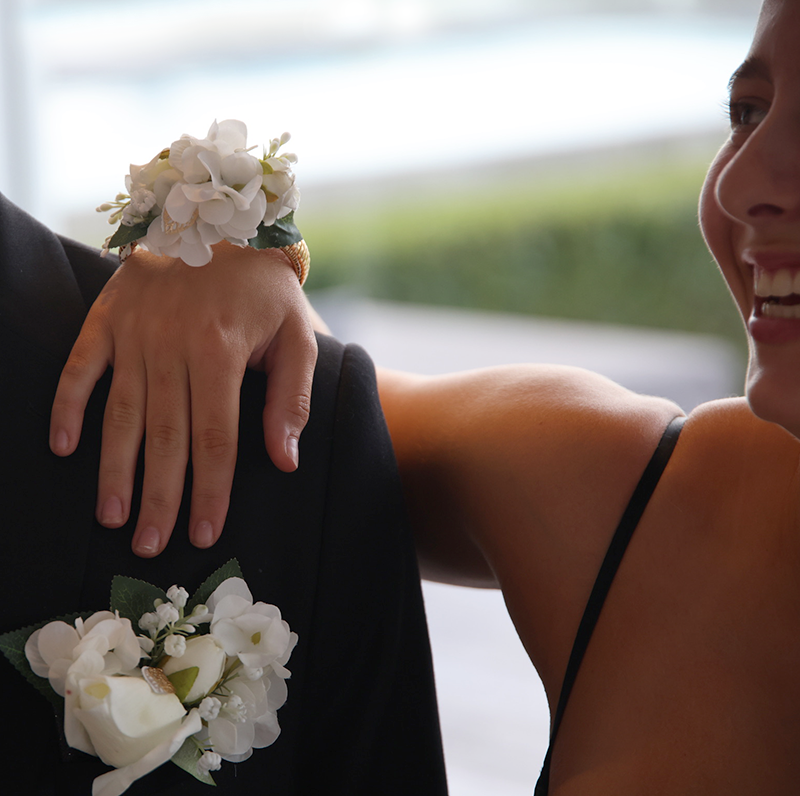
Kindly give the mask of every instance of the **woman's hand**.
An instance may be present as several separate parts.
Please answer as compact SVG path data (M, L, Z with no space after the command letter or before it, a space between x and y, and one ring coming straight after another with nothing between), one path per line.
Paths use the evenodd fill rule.
M227 512L237 450L239 391L246 366L262 369L268 374L264 419L265 445L273 463L287 473L298 467L298 440L308 418L312 380L317 350L302 291L289 260L280 250L240 248L224 242L214 247L214 258L210 264L195 269L176 259L157 257L138 249L115 273L93 305L63 371L53 405L50 435L51 450L62 457L73 453L79 441L85 407L96 382L111 364L114 371L104 417L97 509L97 521L110 528L122 526L129 517L137 456L145 429L145 469L141 507L132 543L133 551L144 557L156 556L165 548L174 526L182 494L191 442L193 481L189 535L196 547L209 547L219 538Z

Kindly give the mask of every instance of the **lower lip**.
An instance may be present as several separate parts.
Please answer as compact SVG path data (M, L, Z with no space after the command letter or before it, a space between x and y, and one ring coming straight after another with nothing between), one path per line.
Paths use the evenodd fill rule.
M766 344L782 344L795 342L800 340L800 319L793 319L764 317L754 310L748 321L748 328L750 335L755 342Z

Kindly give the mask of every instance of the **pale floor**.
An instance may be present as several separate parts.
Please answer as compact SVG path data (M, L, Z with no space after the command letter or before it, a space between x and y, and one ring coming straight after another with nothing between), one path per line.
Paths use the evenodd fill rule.
M340 339L362 344L380 365L430 374L519 361L557 362L595 369L635 390L671 397L688 410L700 402L737 393L741 380L741 361L728 344L713 338L682 334L367 301L340 295L314 296L314 303ZM433 651L451 796L531 796L546 748L549 725L548 707L540 683L517 637L499 592L423 583Z

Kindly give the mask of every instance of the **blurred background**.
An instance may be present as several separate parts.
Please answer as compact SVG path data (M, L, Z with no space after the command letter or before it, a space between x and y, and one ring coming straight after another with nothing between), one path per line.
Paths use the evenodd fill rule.
M225 0L142 0L127 4L91 0L1 0L0 22L0 191L57 231L97 246L111 230L93 208L122 190L129 163L143 164L184 132L203 137L214 118L245 120L252 145L290 130L303 202L296 217L314 256L309 289L337 335L364 344L382 365L434 372L512 361L556 361L592 367L637 390L672 396L686 407L740 390L745 336L696 226L696 200L706 167L726 134L725 95L728 78L745 56L759 5L757 0ZM497 594L425 584L452 796L530 794L547 744L548 706Z

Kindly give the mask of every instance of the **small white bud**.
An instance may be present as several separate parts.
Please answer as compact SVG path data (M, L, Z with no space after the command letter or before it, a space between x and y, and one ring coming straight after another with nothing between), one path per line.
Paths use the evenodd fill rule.
M167 625L172 625L178 621L180 617L178 610L171 604L163 603L156 608L159 619L159 628L163 627Z
M207 774L211 771L215 771L221 769L221 757L218 753L207 751L199 758L197 765L198 772L201 776Z
M201 702L198 708L200 716L204 721L212 721L218 717L222 704L218 698L210 696L206 696Z
M148 631L156 629L159 623L159 616L153 612L147 612L140 617L139 624L140 629Z
M189 595L185 588L174 585L168 589L167 594L168 599L172 602L175 607L179 609L184 607L188 601Z
M198 604L193 610L190 616L186 617L185 621L193 625L196 625L201 623L210 621L212 615L205 604Z
M179 658L183 656L186 650L186 641L184 637L180 635L172 634L165 639L164 646L166 654L174 658Z

